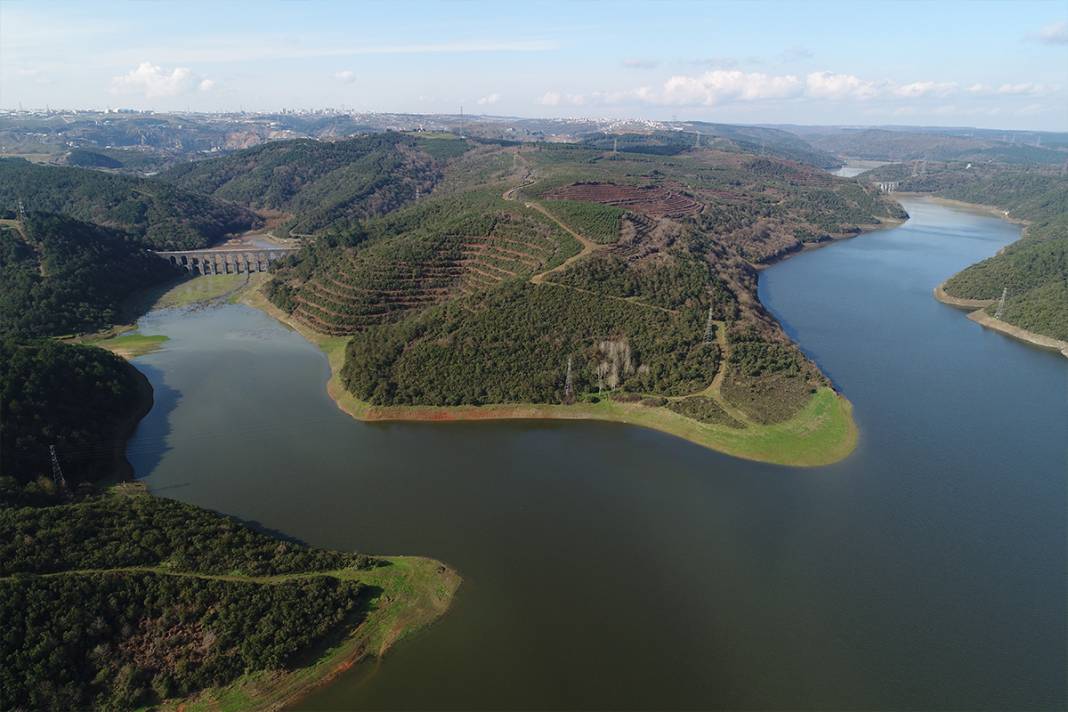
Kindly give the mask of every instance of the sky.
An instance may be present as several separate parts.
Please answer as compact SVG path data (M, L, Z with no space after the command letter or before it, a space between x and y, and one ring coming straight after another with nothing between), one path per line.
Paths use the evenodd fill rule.
M733 123L972 126L1007 129L1068 130L1068 0L989 2L537 2L328 2L323 0L64 2L0 0L0 108L121 108L214 111L333 108L364 112L464 113L532 117L587 117L698 120Z

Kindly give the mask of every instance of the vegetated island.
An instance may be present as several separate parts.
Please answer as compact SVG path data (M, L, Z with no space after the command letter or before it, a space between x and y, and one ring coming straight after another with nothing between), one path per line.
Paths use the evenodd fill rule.
M934 290L934 296L944 303L970 311L969 317L984 326L1036 345L1058 351L1068 358L1068 180L1061 165L952 162L925 161L921 168L912 163L882 166L861 176L871 182L896 182L897 190L933 195L939 198L995 210L999 216L1023 223L1025 227L1021 239L1003 249L996 255L969 267L949 279Z
M0 340L0 508L0 610L6 623L0 642L0 709L133 709L147 706L180 709L279 709L368 656L383 654L394 642L432 622L446 611L461 580L442 563L418 557L379 557L317 549L253 529L233 519L189 505L151 496L140 484L101 485L131 474L124 456L125 442L152 404L152 386L129 362L100 348L26 336L5 320ZM62 465L62 480L54 478L51 457L53 445Z
M324 231L279 267L261 300L249 300L297 328L326 351L333 369L330 393L347 413L364 420L461 420L499 418L602 419L652 427L741 458L810 467L840 460L854 449L857 435L849 404L789 339L756 297L758 268L803 249L900 221L905 215L875 189L830 176L814 166L770 155L657 143L648 154L634 150L639 140L629 136L627 153L581 144L504 145L454 139L431 194L386 214ZM183 180L197 182L198 171L226 175L226 161L249 167L240 154L184 165Z

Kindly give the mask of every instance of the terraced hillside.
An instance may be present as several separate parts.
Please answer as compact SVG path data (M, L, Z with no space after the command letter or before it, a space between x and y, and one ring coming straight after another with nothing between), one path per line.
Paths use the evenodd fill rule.
M420 195L428 194L441 177L443 164L467 150L468 144L458 139L442 138L422 139L399 133L386 133L331 142L308 139L268 143L220 157L179 165L161 174L160 178L184 189L209 195L255 209L277 211L289 216L278 230L295 234L311 234L330 229L350 230L362 220L395 210Z
M652 217L684 217L701 211L701 204L689 197L680 193L675 193L658 186L647 186L641 187L594 183L582 183L555 189L544 196L551 199L598 203L623 208Z
M366 417L452 417L453 409L535 405L556 418L571 412L651 424L739 454L780 461L824 438L824 447L794 462L835 459L853 446L848 409L758 302L754 263L800 248L810 234L814 241L853 233L896 214L893 204L861 186L792 162L706 150L680 155L591 153L586 147L500 147L501 164L512 164L511 181L500 197L483 190L434 197L363 225L358 231L320 240L282 268L267 289L272 302L317 333L350 337L340 378ZM773 430L791 443L776 454L768 445Z
M508 280L523 279L556 265L579 250L574 240L538 212L488 194L473 194L457 199L444 199L415 206L370 226L372 232L386 233L379 238L369 238L365 247L329 249L316 252L315 270L283 272L289 279L276 280L273 290L274 299L290 309L294 317L324 334L352 334L374 325L396 321L413 312L458 297L484 292Z

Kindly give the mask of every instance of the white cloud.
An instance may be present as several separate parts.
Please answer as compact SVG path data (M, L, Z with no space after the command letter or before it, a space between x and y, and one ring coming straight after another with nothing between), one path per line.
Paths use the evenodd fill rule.
M916 98L929 96L944 97L954 92L957 87L957 83L951 82L919 81L898 86L893 89L893 95L908 98Z
M629 58L628 59L624 59L622 63L624 67L632 69L653 69L660 65L658 60L645 59Z
M560 93L553 91L548 91L543 95L539 101L540 104L546 106L558 106L561 102L562 98Z
M138 67L123 75L112 78L111 92L117 94L141 93L147 98L173 97L197 91L208 91L214 87L214 80L201 78L185 67L177 67L168 72L159 66L148 62L141 62Z
M853 75L827 72L812 72L806 76L806 89L808 95L815 98L838 99L870 99L878 94L878 89L874 82L863 80Z
M334 79L345 84L352 84L356 79L356 74L351 70L345 69L347 70L339 70L333 74Z
M725 101L750 101L763 99L792 97L800 93L803 85L797 76L790 75L778 76L755 72L745 72L738 70L712 70L695 77L680 75L673 76L666 81L658 97L646 91L645 99L654 99L658 103L683 106L693 106L697 105L712 106ZM640 98L641 90L636 90L635 94Z
M501 97L499 93L492 93L482 97L477 100L477 105L494 105L498 103Z
M554 107L564 105L581 106L586 104L587 100L585 96L581 94L562 94L556 91L547 91L539 100L540 105Z
M1064 45L1068 45L1068 21L1061 21L1052 23L1042 28L1038 34L1039 40L1047 44Z
M1028 82L1013 84L1007 83L1000 85L995 92L1002 95L1039 95L1048 93L1052 88L1045 85Z

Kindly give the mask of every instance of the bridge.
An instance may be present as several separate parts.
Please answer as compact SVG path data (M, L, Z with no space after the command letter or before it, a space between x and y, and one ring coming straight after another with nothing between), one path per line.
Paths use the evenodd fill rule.
M296 252L299 248L273 247L271 248L234 248L180 251L157 251L155 254L177 266L181 267L193 274L210 275L233 274L248 274L268 271L270 263Z

